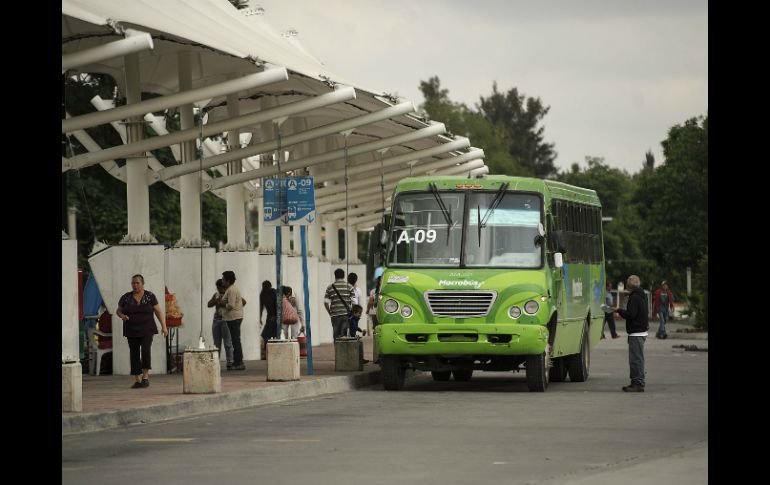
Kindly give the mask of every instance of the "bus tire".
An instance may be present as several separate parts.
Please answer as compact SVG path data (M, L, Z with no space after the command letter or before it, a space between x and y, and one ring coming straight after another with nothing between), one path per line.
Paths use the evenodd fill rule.
M431 374L434 381L449 381L449 380L451 376L451 371L431 371Z
M553 358L552 361L552 366L549 370L549 382L564 382L567 377L567 366L564 358Z
M584 330L580 353L568 356L567 357L567 367L570 381L575 382L585 382L588 378L589 374L590 356L590 349L588 337L588 327L586 326Z
M545 352L537 355L528 355L526 358L526 378L529 391L534 392L544 392L548 386L549 376L547 366L547 360Z
M454 376L455 381L465 382L466 381L470 381L473 373L473 369L461 369L457 370L453 370L452 372Z
M406 368L401 363L399 357L385 356L380 356L381 370L381 376L383 384L385 390L401 390L404 385Z

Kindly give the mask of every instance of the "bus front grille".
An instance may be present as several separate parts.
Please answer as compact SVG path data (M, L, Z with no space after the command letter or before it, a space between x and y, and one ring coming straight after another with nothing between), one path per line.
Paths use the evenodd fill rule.
M426 301L431 311L434 316L460 318L486 316L495 300L497 295L496 291L482 291L439 290L435 291L425 291L425 297Z

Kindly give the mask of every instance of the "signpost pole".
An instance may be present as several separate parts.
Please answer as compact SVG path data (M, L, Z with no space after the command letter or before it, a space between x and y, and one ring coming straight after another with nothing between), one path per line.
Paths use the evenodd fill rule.
M303 281L305 317L306 341L306 347L308 356L307 361L307 371L308 375L313 375L312 347L311 330L311 316L309 300L309 283L307 263L306 225L302 225L300 228L300 232L302 260Z

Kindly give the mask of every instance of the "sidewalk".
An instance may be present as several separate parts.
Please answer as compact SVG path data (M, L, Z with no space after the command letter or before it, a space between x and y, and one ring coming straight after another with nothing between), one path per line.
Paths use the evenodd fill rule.
M132 376L118 375L97 376L83 375L83 412L62 412L62 434L96 431L121 426L154 422L206 413L225 411L291 399L304 398L350 390L379 383L380 374L378 365L372 363L372 337L368 336L362 339L364 343L364 355L370 362L364 365L364 370L355 372L338 372L334 370L334 344L322 344L312 349L314 375L307 376L307 358L301 357L300 380L287 382L266 382L266 360L245 362L246 371L226 371L223 362L221 372L222 392L215 394L183 394L183 373L150 375L151 387L142 389L129 389L135 380Z

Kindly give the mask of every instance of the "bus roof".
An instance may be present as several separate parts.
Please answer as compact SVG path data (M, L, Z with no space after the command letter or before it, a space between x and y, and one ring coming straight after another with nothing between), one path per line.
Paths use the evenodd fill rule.
M439 190L463 188L497 189L504 182L510 183L510 190L530 191L542 193L548 199L555 198L599 206L601 205L598 196L594 190L579 187L556 181L525 177L519 177L500 175L488 175L481 178L469 178L465 176L433 176L411 177L405 178L399 181L395 189L395 193L413 190L428 190L428 183L435 183Z

